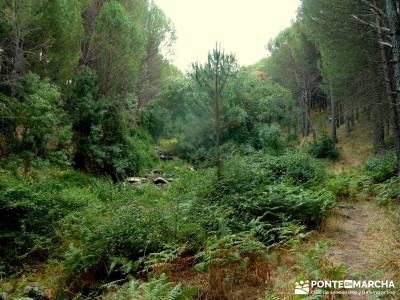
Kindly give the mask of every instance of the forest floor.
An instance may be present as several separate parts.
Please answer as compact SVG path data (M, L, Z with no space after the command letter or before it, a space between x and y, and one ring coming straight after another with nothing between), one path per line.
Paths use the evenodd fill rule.
M374 197L365 195L359 199L344 199L340 201L331 216L319 230L312 233L304 244L288 249L281 249L276 261L272 276L273 281L271 290L276 299L298 299L293 295L294 279L303 268L316 271L327 279L338 279L333 277L337 276L343 279L363 280L393 280L398 288L400 281L400 244L399 223L389 209L378 204ZM340 146L340 158L334 163L328 163L327 169L338 175L350 169L358 167L372 152L372 147L363 141L369 140L372 133L370 129L360 126L348 133L343 125L337 132ZM346 295L339 299L382 299L374 296L356 296ZM397 290L397 295L389 299L400 299L400 290Z
M337 133L339 142L340 152L339 160L332 165L333 169L336 174L341 172L351 167L356 167L360 165L372 152L372 146L368 143L364 142L371 138L372 134L371 129L361 126L357 126L352 132L348 133L344 125L340 128L338 128Z
M275 299L301 299L294 296L292 291L294 287L294 279L302 270L306 269L311 273L317 274L322 279L335 280L340 279L363 280L393 280L397 286L400 278L400 267L399 263L400 251L400 236L398 232L398 226L386 208L381 207L371 199L365 199L356 201L341 201L331 216L320 230L313 232L307 242L297 247L285 251L278 261L280 265L275 268L272 276L274 280L272 289ZM381 299L370 295L366 296L358 295L345 295L341 298L322 298L326 299L356 299L360 300L375 299ZM397 295L383 299L400 299Z
M209 299L211 289L216 289L221 299L303 299L294 295L295 280L299 278L299 274L310 273L318 274L319 279L384 280L393 280L397 286L400 282L400 243L399 224L395 219L388 208L380 205L373 196L365 195L352 199L342 199L320 229L313 232L303 241L296 244L280 248L272 253L268 262L267 281L253 285L245 281L241 284L226 284L226 277L235 272L228 269L211 271L207 274L184 272L172 273L172 280L181 282L189 286L196 286L208 296L200 299ZM337 174L356 168L372 153L372 148L363 141L369 140L372 131L360 127L349 133L343 127L338 129L338 134L340 149L340 158L334 163L328 163L327 167L330 172ZM383 299L376 296L350 295L345 295L340 298L329 296L325 299L356 299L360 300L375 299ZM390 296L384 299L400 299L400 296Z
M399 226L388 208L380 205L372 196L365 195L356 199L342 199L320 229L313 232L303 242L278 249L271 254L268 264L268 282L252 285L246 281L242 284L226 285L223 281L225 276L233 272L232 270L214 270L215 274L204 274L185 272L172 273L173 281L180 281L189 286L195 286L204 291L207 296L200 299L208 299L210 289L218 289L221 299L263 299L266 290L265 299L302 299L294 295L294 288L296 279L305 269L309 273L319 274L320 279L383 280L393 280L396 284L400 283L400 241ZM338 132L341 148L341 154L338 161L327 165L328 170L337 174L358 166L372 153L372 149L364 143L371 131L358 129L349 134L340 128ZM341 298L326 297L326 299L383 299L373 296L356 296L346 295ZM387 299L400 299L398 295Z
M346 278L353 279L376 280L395 280L399 275L394 273L398 263L396 258L400 257L399 241L397 231L397 226L389 215L385 208L381 207L374 201L369 199L365 199L355 202L343 202L339 204L333 216L327 223L324 232L321 237L331 245L328 251L330 258L335 265L343 264L345 270ZM348 299L372 299L368 297L356 296L350 297L349 295Z

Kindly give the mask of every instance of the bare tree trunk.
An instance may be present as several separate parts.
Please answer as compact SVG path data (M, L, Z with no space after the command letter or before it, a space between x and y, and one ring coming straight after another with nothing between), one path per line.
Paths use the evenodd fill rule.
M372 10L375 15L375 19L377 31L377 35L379 47L381 55L382 63L382 70L384 78L385 89L389 103L393 103L396 99L393 93L391 84L389 68L388 60L386 50L384 44L384 40L382 31L380 17L376 11ZM377 118L378 126L375 130L375 141L374 139L376 149L379 153L384 151L384 116L382 104L378 104L376 118ZM394 123L399 125L398 114L394 112ZM377 2L378 1L374 0L374 5L377 6Z
M380 113L378 110L374 117L375 121L374 128L373 127L374 143L374 149L376 153L382 153L385 151L384 136L384 125L383 123L380 119Z
M10 83L11 97L15 97L17 93L16 88L16 84L23 70L24 64L24 57L23 42L17 19L17 12L16 1L14 0L11 3L12 15L12 19L11 23L13 35L12 43L14 47L14 58L13 65L10 78Z
M331 137L334 143L336 143L338 142L336 129L337 113L336 102L333 95L333 89L331 84L330 88L330 92L331 108Z
M394 119L398 119L394 123L395 128L396 148L397 164L398 168L398 172L400 175L400 128L399 119L400 111L399 113L400 97L400 32L400 15L399 11L400 7L400 1L396 0L386 0L386 10L389 22L389 26L391 31L391 41L393 53L394 73L394 81L395 93L392 98L392 103Z
M311 96L309 91L307 87L307 85L305 85L304 97L306 112L305 110L306 116L307 128L308 130L307 135L311 130L313 141L314 142L316 142L317 138L317 136L315 128L313 126L310 115L310 98Z
M353 107L352 106L350 117L350 124L352 131L355 127L355 115Z
M306 114L304 108L304 104L303 104L302 121L302 136L305 137L308 135L308 130L307 125Z

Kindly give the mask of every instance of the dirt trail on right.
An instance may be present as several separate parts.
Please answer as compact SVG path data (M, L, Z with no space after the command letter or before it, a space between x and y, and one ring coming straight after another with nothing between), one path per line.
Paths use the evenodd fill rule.
M355 202L341 202L336 209L332 218L328 221L325 231L326 237L330 245L328 254L331 261L337 265L343 264L346 270L346 276L348 279L387 280L392 280L397 277L394 270L396 267L396 257L400 256L400 246L396 235L397 229L391 218L387 214L384 208L378 206L375 202L366 200ZM372 297L350 296L346 299L373 299Z

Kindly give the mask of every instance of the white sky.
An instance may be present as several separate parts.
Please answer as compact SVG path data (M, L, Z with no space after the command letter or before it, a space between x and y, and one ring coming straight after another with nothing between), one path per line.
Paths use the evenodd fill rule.
M282 30L289 26L296 16L299 0L153 0L162 9L175 25L177 36L175 47L175 64L182 70L186 70L191 63L197 61L203 62L206 58L208 51L212 49L216 42L220 42L223 48L228 52L233 52L241 65L253 64L266 56L265 48L269 39L273 38Z

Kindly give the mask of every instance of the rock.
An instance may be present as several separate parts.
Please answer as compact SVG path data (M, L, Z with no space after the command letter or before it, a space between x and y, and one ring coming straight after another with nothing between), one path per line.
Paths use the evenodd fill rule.
M154 169L156 170L152 170L151 173L152 174L156 174L160 175L163 174L163 171L158 169Z
M348 205L338 205L337 207L341 209L350 209L354 210L356 208L354 206Z
M307 237L307 234L301 233L298 235L298 238L303 240L304 239Z
M171 160L173 159L173 155L169 153L160 153L160 159L165 161L167 160Z
M146 182L147 180L147 178L141 177L130 177L126 179L126 182L128 182L132 184L142 184Z
M35 286L26 286L23 291L23 296L33 298L31 299L38 300L49 300L49 299L45 293L42 290Z
M162 177L157 177L157 178L153 180L153 183L156 185L160 185L158 186L168 184L169 182L168 180Z

